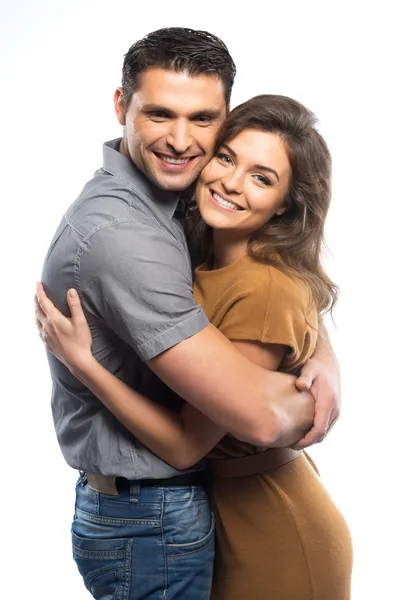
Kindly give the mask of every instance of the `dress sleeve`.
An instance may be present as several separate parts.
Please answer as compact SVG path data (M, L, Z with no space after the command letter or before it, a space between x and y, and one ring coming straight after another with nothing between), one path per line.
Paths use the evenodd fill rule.
M281 344L288 347L288 352L284 362L286 366L294 368L301 362L305 362L314 350L317 336L317 315L311 301L311 296L308 286L304 283L270 266L261 266L259 270L255 271L251 279L242 280L236 294L229 307L219 328L231 340L241 340L258 341L262 343Z

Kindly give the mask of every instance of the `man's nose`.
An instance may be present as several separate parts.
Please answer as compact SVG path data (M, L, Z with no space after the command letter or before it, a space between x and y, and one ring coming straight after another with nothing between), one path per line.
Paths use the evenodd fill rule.
M177 154L183 154L189 149L192 144L192 140L190 131L190 127L188 123L183 121L177 121L171 125L171 129L167 137L167 141L168 145L172 147Z

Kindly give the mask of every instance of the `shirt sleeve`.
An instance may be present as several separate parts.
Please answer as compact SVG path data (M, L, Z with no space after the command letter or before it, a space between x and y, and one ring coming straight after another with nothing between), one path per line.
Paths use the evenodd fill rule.
M122 339L135 350L142 360L146 361L202 330L208 323L206 316L194 299L190 263L186 250L171 234L148 224L125 220L99 229L82 247L77 266L77 282L85 307L109 326Z
M310 294L306 285L271 267L264 267L262 277L240 282L240 289L227 311L220 327L221 331L231 340L242 340L257 341L264 343L282 344L288 347L288 353L286 361L294 366L304 354L305 344L311 347L311 342L315 342L316 336L316 328L313 335L313 326L317 324L316 313L310 303Z

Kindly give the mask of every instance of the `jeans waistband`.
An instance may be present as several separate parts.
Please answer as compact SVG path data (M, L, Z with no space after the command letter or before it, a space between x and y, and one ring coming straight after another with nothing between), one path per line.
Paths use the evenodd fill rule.
M116 484L119 489L124 489L129 488L132 483L138 483L142 486L149 487L184 486L199 485L205 482L205 474L203 471L184 473L171 478L155 479L149 479L129 480L122 477L116 477Z
M121 491L129 489L133 485L139 484L142 487L167 487L171 486L180 487L184 487L198 485L202 485L206 483L206 476L204 471L184 473L171 478L155 479L143 479L131 480L121 477L104 476L88 472L81 473L81 480L88 483L89 487L99 492L113 495L117 495Z

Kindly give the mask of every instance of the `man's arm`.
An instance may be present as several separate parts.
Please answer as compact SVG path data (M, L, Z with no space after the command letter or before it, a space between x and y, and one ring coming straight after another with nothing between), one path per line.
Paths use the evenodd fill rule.
M208 325L205 329L164 352L148 362L151 369L172 389L187 401L209 417L213 421L239 439L260 446L272 446L287 445L287 439L293 431L306 431L312 424L314 412L314 400L308 392L299 393L295 386L295 376L266 370L254 364L244 356L213 325Z
M292 430L306 430L305 421L309 422L310 407L313 402L311 395L299 393L294 384L295 378L281 373L269 373L249 361L215 328L209 324L201 308L194 300L190 267L184 248L175 242L171 236L142 224L124 222L97 232L90 240L86 240L82 253L77 288L82 298L84 308L103 320L128 344L133 347L143 361L172 389L225 430L243 440L260 446L277 445Z
M135 437L168 463L180 469L187 468L196 463L211 450L226 432L190 404L184 404L182 411L178 414L136 392L109 372L92 356L91 349L92 340L90 331L77 294L70 291L67 298L72 318L66 318L52 303L44 293L43 287L39 285L37 292L36 317L40 334L48 350L64 363L79 380L90 389L93 393ZM276 344L263 344L252 341L235 342L235 347L254 364L265 370L275 370L279 367L286 350L285 346ZM284 444L288 445L299 439L304 434L304 429L296 429L299 419L293 419L288 438L279 440ZM314 415L312 401L304 426L308 427ZM298 411L304 411L303 401L298 401Z

